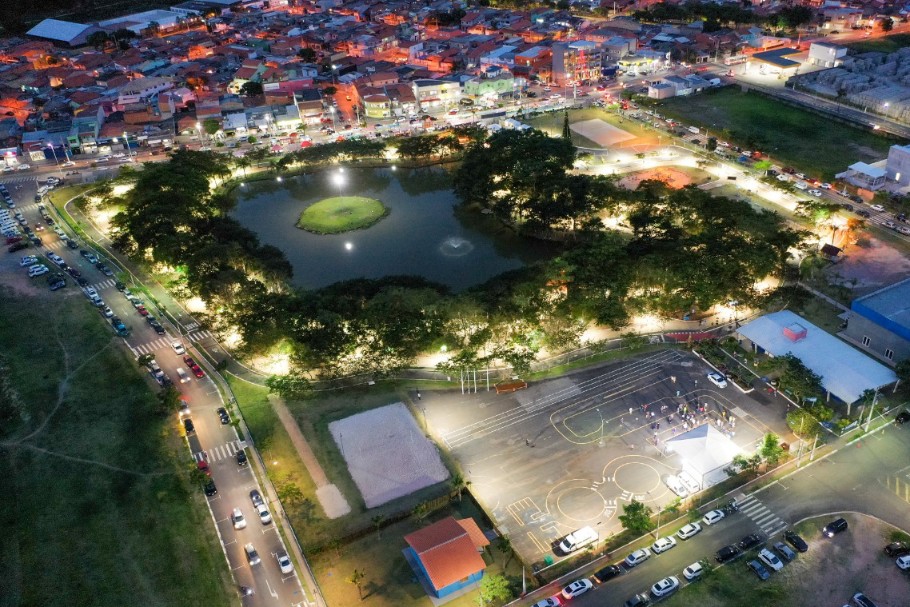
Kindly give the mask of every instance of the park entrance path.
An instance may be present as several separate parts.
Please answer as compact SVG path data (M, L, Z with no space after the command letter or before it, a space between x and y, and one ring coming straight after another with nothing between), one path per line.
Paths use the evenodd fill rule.
M282 399L274 395L270 394L268 398L292 442L300 458L317 487L316 494L319 502L328 518L333 519L346 515L351 511L349 504L336 486L330 482L306 439L303 435L293 416Z

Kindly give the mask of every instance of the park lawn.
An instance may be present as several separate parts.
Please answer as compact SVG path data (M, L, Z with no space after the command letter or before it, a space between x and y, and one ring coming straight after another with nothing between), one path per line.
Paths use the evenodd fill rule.
M489 527L485 516L467 494L460 503L456 500L448 506L420 522L410 517L367 535L347 545L333 547L310 560L321 589L329 605L351 605L362 604L368 607L428 607L432 605L401 552L407 546L402 537L449 515L458 518L473 517L483 531ZM488 565L484 575L503 574L502 566L507 557L498 548L495 541L484 551L483 558ZM477 593L473 592L457 598L446 604L454 607L477 607ZM360 604L357 588L347 580L355 569L364 573L363 587L364 601ZM521 567L517 559L512 558L505 573L520 583Z
M627 141L616 147L625 147L645 143L641 139L656 140L656 136L654 132L649 131L639 122L622 118L614 112L599 108L593 107L589 108L569 109L569 124L594 119L600 119L639 138ZM527 124L554 137L561 137L564 123L564 112L560 110L539 114L526 120ZM584 148L605 149L601 145L573 131L571 135L573 144L578 147Z
M4 479L4 506L0 519L4 531L0 544L0 603L11 605L146 605L150 606L223 605L232 604L232 582L200 488L190 484L191 458L177 428L176 416L157 414L153 391L97 313L68 288L62 292L33 295L0 290L0 332L9 383L22 403L19 415L6 416L0 430L3 442L0 473Z
M846 46L852 50L862 53L869 52L878 52L891 53L898 50L903 47L910 46L910 34L894 34L889 36L876 38L872 38L847 44Z
M303 211L297 223L297 227L304 230L321 234L336 234L370 227L386 216L390 211L381 201L371 198L356 196L340 196L323 199L309 206Z
M845 170L847 166L858 161L873 162L886 158L889 148L895 141L862 129L833 121L823 115L787 105L755 92L743 93L739 88L730 86L712 90L698 95L670 99L658 105L660 113L688 124L706 128L711 135L752 150L757 149L771 155L774 160L826 181L832 181L835 174Z

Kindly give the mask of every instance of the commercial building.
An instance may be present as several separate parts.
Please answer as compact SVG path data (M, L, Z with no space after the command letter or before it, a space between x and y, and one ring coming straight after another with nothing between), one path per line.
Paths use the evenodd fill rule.
M596 43L584 40L567 43L559 43L553 45L553 59L552 80L556 83L562 85L566 83L576 82L584 80L596 80L601 77L604 59L604 53Z
M847 48L842 46L819 42L812 42L810 48L807 63L811 65L828 68L840 66L847 54Z
M845 403L852 403L859 399L866 390L876 390L898 381L892 370L789 310L785 310L760 317L740 327L738 334L745 346L750 347L756 352L777 357L790 354L796 357L809 369L820 377L823 389L827 392L829 400L833 397Z
M851 305L851 313L846 328L840 335L871 354L891 364L910 358L910 278L854 300Z
M886 162L885 171L887 180L894 182L903 187L910 186L910 145L894 145L890 148Z

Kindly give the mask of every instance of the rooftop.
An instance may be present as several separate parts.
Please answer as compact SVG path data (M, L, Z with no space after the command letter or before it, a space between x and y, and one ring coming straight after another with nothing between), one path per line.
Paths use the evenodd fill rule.
M793 355L800 359L805 366L821 377L823 388L844 402L851 403L859 399L863 392L868 389L874 390L897 381L897 377L891 369L883 365L789 310L763 316L741 327L738 332L773 356ZM792 329L788 331L794 324L805 330L805 337L798 336L794 341Z
M910 339L910 278L886 287L863 297L854 300L851 306L852 311L877 323L900 335L906 339Z

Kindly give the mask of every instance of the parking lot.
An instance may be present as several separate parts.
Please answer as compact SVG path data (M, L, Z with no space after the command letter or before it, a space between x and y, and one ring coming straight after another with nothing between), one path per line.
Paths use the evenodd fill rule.
M681 470L680 456L667 450L666 442L696 427L710 424L750 453L766 431L785 432L783 404L767 398L754 399L731 385L721 389L707 381L708 368L694 355L680 350L662 350L560 378L540 382L516 393L498 395L479 386L479 393L426 395L422 401L431 434L459 461L471 490L526 562L541 562L563 536L583 526L592 526L603 539L622 529L616 514L634 498L656 509L676 499L664 481ZM681 407L688 407L688 421L681 420Z

